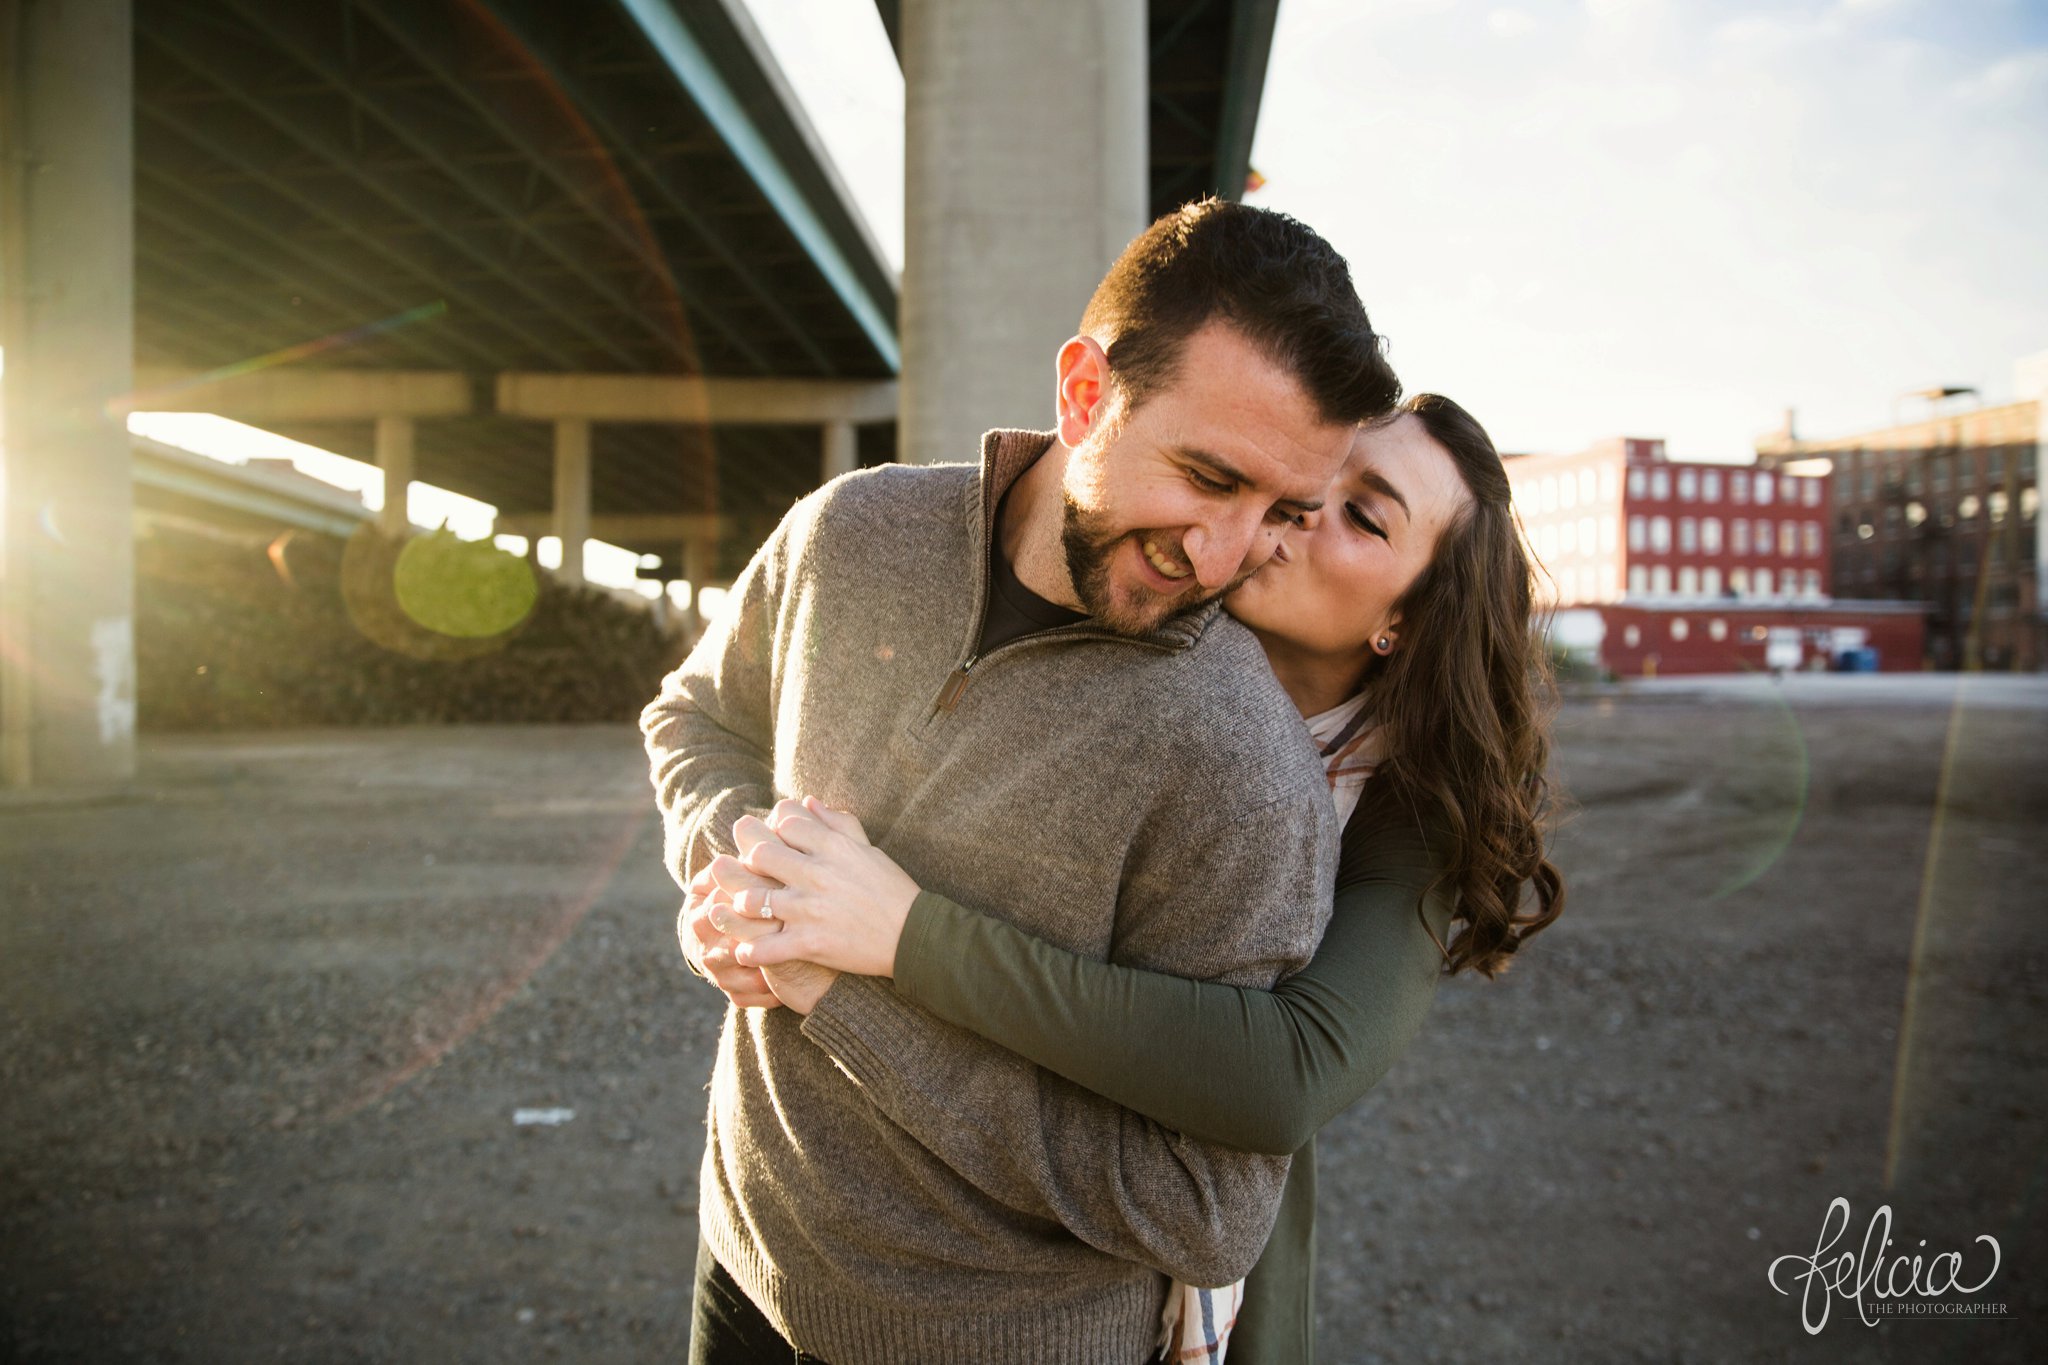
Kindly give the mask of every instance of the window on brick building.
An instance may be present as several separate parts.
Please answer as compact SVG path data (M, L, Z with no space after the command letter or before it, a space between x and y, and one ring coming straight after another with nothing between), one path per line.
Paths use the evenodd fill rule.
M1681 517L1678 522L1678 547L1681 552L1692 553L1697 551L1698 545L1697 523L1693 517Z
M1568 556L1577 553L1577 522L1567 518L1558 524L1559 544L1560 553Z
M1600 497L1605 503L1612 504L1617 501L1617 471L1611 464L1602 466L1599 472Z
M1960 519L1966 521L1975 519L1981 509L1981 500L1974 494L1966 494L1958 501L1957 512Z
M1608 514L1598 518L1598 538L1601 553L1611 555L1616 551L1618 517Z
M2004 488L1995 488L1990 491L1987 501L1990 518L1995 523L2004 521L2009 510L2009 498Z
M1809 569L1803 573L1804 589L1807 596L1816 598L1822 595L1821 575L1819 570Z
M1649 533L1651 551L1658 553L1667 553L1671 547L1671 526L1669 518L1660 515L1651 518Z
M1568 471L1561 475L1559 481L1558 504L1561 509L1572 509L1577 503L1577 485L1574 476Z
M1596 502L1596 477L1593 469L1587 468L1579 471L1578 476L1579 499L1581 503L1590 505Z
M1631 515L1628 520L1628 546L1631 551L1643 551L1647 545L1647 519L1641 515Z
M1640 643L1641 632L1638 626L1631 624L1624 628L1623 637L1625 646L1631 648L1637 647Z
M1726 621L1721 618L1714 618L1709 621L1708 629L1709 637L1716 642L1724 641L1729 633Z
M1770 569L1761 567L1755 570L1752 580L1757 595L1767 597L1773 594L1773 575Z
M1808 478L1803 480L1802 499L1805 506L1816 507L1821 504L1822 484L1818 478Z
M1926 506L1921 502L1916 500L1906 503L1904 510L1905 523L1910 527L1917 528L1925 522L1928 515Z
M1650 496L1653 500L1664 501L1670 498L1670 480L1669 471L1661 467L1652 471L1650 477Z
M1548 513L1556 510L1558 499L1556 480L1554 476L1545 475L1541 481L1539 487L1539 503L1541 511Z
M2022 520L2033 521L2038 514L2039 498L2038 488L2030 486L2022 489L2020 496L2020 507Z
M1722 547L1722 523L1718 517L1706 517L1700 521L1700 545L1703 552L1711 554L1719 553Z
M1659 598L1670 596L1671 591L1671 572L1669 566L1661 565L1652 566L1650 580L1650 595Z
M1718 567L1709 565L1701 570L1701 590L1704 595L1717 598L1722 592L1721 572Z
M1701 472L1700 495L1702 500L1708 502L1717 502L1721 496L1721 473L1715 469Z
M1679 499L1686 502L1696 501L1698 494L1698 482L1696 472L1690 469L1680 470L1677 477L1677 491Z
M1754 522L1753 541L1756 552L1760 554L1768 553L1772 540L1771 521L1759 518Z
M1596 527L1596 519L1590 515L1579 518L1578 539L1581 553L1589 555L1595 553Z
M1749 523L1746 519L1736 518L1731 521L1731 549L1734 554L1747 554L1749 549Z
M1930 479L1932 489L1937 492L1947 492L1951 485L1952 474L1950 457L1945 454L1937 454L1930 459Z
M1747 595L1749 588L1748 572L1745 568L1738 567L1731 570L1729 574L1729 587L1731 592L1738 596Z
M1640 467L1631 467L1628 472L1627 488L1630 498L1635 499L1643 498L1646 493L1646 471Z
M1771 504L1773 493L1773 478L1767 471L1760 471L1755 474L1754 487L1754 500L1758 506Z
M1787 521L1779 524L1778 542L1780 555L1787 558L1796 556L1798 528L1796 523Z
M1799 481L1789 474L1781 474L1779 481L1779 491L1782 501L1789 505L1797 503Z
M1684 566L1679 569L1677 576L1677 592L1683 596L1696 596L1699 591L1698 570L1691 566Z
M1729 488L1731 501L1737 504L1746 504L1748 500L1749 480L1744 474L1733 471L1730 475Z
M1670 623L1670 635L1673 640L1681 642L1687 639L1689 634L1689 625L1686 619L1682 617L1673 617Z
M1822 529L1820 523L1816 521L1803 522L1804 554L1809 557L1818 557L1822 552Z
M1640 565L1630 566L1628 573L1628 593L1632 596L1639 597L1647 593L1648 583L1647 567Z

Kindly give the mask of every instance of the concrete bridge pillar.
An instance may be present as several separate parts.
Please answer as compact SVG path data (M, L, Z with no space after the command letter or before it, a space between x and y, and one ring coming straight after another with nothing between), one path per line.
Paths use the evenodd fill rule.
M906 85L906 258L901 309L903 359L900 455L908 463L975 460L982 431L997 425L1048 427L1052 424L1056 348L1073 332L1100 275L1146 223L1148 57L1145 0L1075 0L1057 5L939 0L902 0L902 62Z
M132 29L129 0L0 0L0 339L6 366L0 387L0 639L0 780L10 786L89 786L125 782L134 774L136 717L131 456L121 401L133 387Z
M566 419L555 422L553 527L561 545L560 577L567 583L584 584L583 547L590 534L591 484L591 423L585 419Z
M842 474L850 472L859 467L856 429L852 421L836 420L827 422L823 428L820 480L821 485Z
M410 525L408 513L409 488L415 477L415 427L412 419L404 416L380 416L375 420L374 439L374 459L384 476L384 503L377 516L378 529L388 536L395 537L404 534Z

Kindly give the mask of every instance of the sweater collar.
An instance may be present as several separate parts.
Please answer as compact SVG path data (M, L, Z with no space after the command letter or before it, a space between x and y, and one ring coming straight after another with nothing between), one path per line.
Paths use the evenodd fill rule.
M981 601L986 609L996 531L995 519L1002 497L1026 470L1049 450L1057 433L1016 429L993 429L983 436L979 477L976 482L972 525L980 538L974 546ZM1171 649L1184 649L1196 643L1221 611L1220 603L1212 601L1193 611L1174 616L1149 633L1129 638Z

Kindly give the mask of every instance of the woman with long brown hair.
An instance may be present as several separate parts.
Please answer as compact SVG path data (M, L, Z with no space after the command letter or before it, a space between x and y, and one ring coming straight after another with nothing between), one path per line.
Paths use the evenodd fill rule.
M1534 585L1499 455L1481 425L1449 398L1424 393L1360 434L1324 508L1290 531L1271 562L1229 598L1228 609L1255 632L1323 754L1344 829L1333 918L1311 965L1269 992L1196 982L1080 957L920 888L845 815L806 799L736 826L745 860L717 860L693 885L685 950L738 1004L810 1007L839 971L893 977L899 994L1177 1132L1254 1151L1294 1155L1274 1234L1245 1284L1218 1302L1186 1290L1174 1345L1215 1341L1200 1315L1242 1306L1228 1349L1238 1365L1313 1360L1314 1132L1377 1083L1419 1030L1439 979L1468 969L1493 978L1563 909L1563 883L1544 851L1553 794L1547 778L1549 675L1532 624Z

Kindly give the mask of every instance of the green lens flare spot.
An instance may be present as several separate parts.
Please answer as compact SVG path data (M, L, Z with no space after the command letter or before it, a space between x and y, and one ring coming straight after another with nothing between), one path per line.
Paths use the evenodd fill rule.
M393 572L393 588L399 606L413 622L440 635L477 640L502 634L523 623L538 598L538 584L526 560L501 550L487 541L465 541L443 529L408 541L399 554Z

